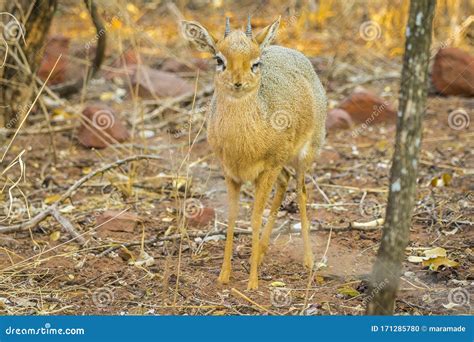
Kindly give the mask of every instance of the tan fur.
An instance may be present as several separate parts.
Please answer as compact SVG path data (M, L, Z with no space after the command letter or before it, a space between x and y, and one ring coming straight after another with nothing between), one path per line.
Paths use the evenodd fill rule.
M225 38L217 42L198 24L206 40L211 39L211 46L203 48L223 58L226 70L217 71L215 77L215 91L208 115L208 141L222 165L228 189L229 201L229 220L223 266L219 279L224 284L230 280L233 230L238 213L239 192L242 183L248 181L255 183L255 201L251 219L252 229L252 245L251 268L248 289L258 288L258 274L257 267L266 252L275 218L284 196L289 176L284 166L295 167L304 245L304 265L310 268L314 265L309 239L309 222L306 215L306 193L304 183L304 175L322 146L325 137L326 97L324 90L308 59L297 51L277 46L268 46L273 39L279 24L279 19L252 39L240 31L233 31ZM268 221L260 237L263 210L274 183L276 190ZM251 70L253 63L260 59L261 65L255 72ZM236 83L241 84L238 90Z

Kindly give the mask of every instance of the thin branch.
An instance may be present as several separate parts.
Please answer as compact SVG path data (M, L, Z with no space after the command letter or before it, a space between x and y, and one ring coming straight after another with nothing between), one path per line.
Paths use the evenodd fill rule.
M54 203L31 219L23 223L9 226L0 226L0 233L8 233L28 229L35 226L48 217L53 214L59 204L70 197L85 183L97 175L124 164L139 160L146 159L162 160L162 157L154 155L138 155L129 157L106 165L88 174L77 181Z
M77 232L73 225L66 217L62 216L58 209L55 207L51 209L51 214L62 227L67 232L74 238L76 238L78 242L82 245L86 243L86 241L82 236L81 234Z
M90 14L91 18L96 30L97 43L95 56L92 62L92 67L88 71L86 77L60 84L55 86L51 86L51 89L61 96L64 97L70 96L76 93L92 79L97 73L99 71L104 59L106 46L106 29L101 17L98 13L94 0L83 0Z

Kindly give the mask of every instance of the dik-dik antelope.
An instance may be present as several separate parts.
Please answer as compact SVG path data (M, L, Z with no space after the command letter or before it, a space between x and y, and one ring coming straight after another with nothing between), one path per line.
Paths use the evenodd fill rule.
M245 32L238 30L232 31L227 17L224 38L218 39L198 22L182 21L181 26L184 36L202 51L210 52L216 62L216 71L214 79L215 89L208 114L208 142L222 164L228 191L229 209L228 224L223 263L218 282L225 284L229 282L233 244L233 233L239 208L239 194L242 183L249 181L255 185L254 205L251 217L252 237L251 264L248 289L258 289L258 267L267 251L272 229L290 177L287 166L294 167L296 174L298 203L301 216L301 225L304 248L304 266L313 268L313 255L310 244L309 225L306 210L305 174L324 142L327 102L324 89L309 60L300 52L280 46L270 45L275 39L280 22L280 18L254 36L249 18ZM268 220L260 237L264 207L275 183L276 188Z

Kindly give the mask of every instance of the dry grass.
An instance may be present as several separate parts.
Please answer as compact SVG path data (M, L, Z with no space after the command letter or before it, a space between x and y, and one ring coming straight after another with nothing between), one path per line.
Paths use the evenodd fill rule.
M363 313L365 280L378 247L379 231L370 228L362 232L349 227L351 222L372 221L383 216L394 128L387 124L366 130L349 142L350 131L331 132L323 153L325 162L315 164L313 176L317 177L317 185L310 190L313 198L311 211L321 269L313 274L304 273L298 259L299 236L293 225L297 222L290 199L278 224L268 263L264 268L261 292L249 293L244 291L247 274L248 214L253 195L245 189L235 258L236 270L231 289L215 285L223 251L222 235L226 218L225 193L219 169L205 143L204 109L210 98L212 73L193 71L180 74L195 83L195 91L182 97L169 99L141 99L127 76L119 82L96 82L69 100L57 98L48 87L38 82L37 95L51 119L46 120L40 115L31 115L19 131L2 130L1 199L5 205L1 225L23 225L21 231L0 236L0 312L8 314L154 313L169 314L358 314ZM318 9L311 0L302 2L301 8L288 6L286 1L273 1L266 7L253 2L223 6L220 0L197 10L181 7L160 6L155 2L140 3L98 1L108 24L109 52L104 72L116 70L110 65L127 51L142 55L141 63L157 66L164 57L188 62L191 52L177 34L176 18L183 16L204 22L215 32L222 31L224 14L231 16L233 25L239 26L250 11L255 26L262 27L278 14L282 14L283 25L279 38L280 44L300 49L310 56L328 88L332 106L358 85L365 85L396 104L407 8L406 1L366 2L323 1ZM421 162L419 189L412 230L412 243L406 254L419 254L419 248L441 246L460 263L459 268L435 272L405 262L405 273L397 312L447 314L454 312L444 308L449 290L472 279L472 171L472 130L457 131L447 128L447 115L452 109L472 105L472 99L448 98L431 98L429 104ZM130 95L121 103L108 102L121 110L132 135L129 141L101 151L90 151L79 146L74 136L82 109L88 102L101 100L118 89L125 89ZM472 13L468 2L444 0L438 2L434 36L435 46L454 45L472 52L472 26L463 13ZM74 39L75 47L83 48L95 35L84 8L63 3L51 33L64 33ZM137 213L144 220L133 233L103 234L95 219L106 210ZM216 208L217 218L212 228L189 227L189 203ZM29 225L24 223L48 209L53 203L81 237L73 236L56 220L46 217L39 224ZM291 304L275 306L273 281L284 281L292 291ZM159 156L160 160L131 160L120 167L96 172L104 165L143 154ZM432 187L429 182L448 173L453 180L447 187ZM360 33L362 23L370 22L376 39ZM87 59L70 58L72 64L87 68ZM69 194L68 189L88 174L93 175ZM145 253L154 259L152 266L135 262L144 259ZM339 290L348 286L359 292L350 297ZM145 137L148 130L156 133L152 138ZM471 308L459 307L463 314ZM53 136L55 144L46 143Z

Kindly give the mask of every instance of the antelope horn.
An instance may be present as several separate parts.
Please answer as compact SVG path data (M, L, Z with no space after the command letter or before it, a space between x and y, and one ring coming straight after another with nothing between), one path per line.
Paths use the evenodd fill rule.
M226 24L225 29L224 38L227 37L227 36L230 32L230 21L229 17L226 17Z
M246 35L248 38L252 38L252 34L251 19L250 15L248 15L248 18L246 31Z

